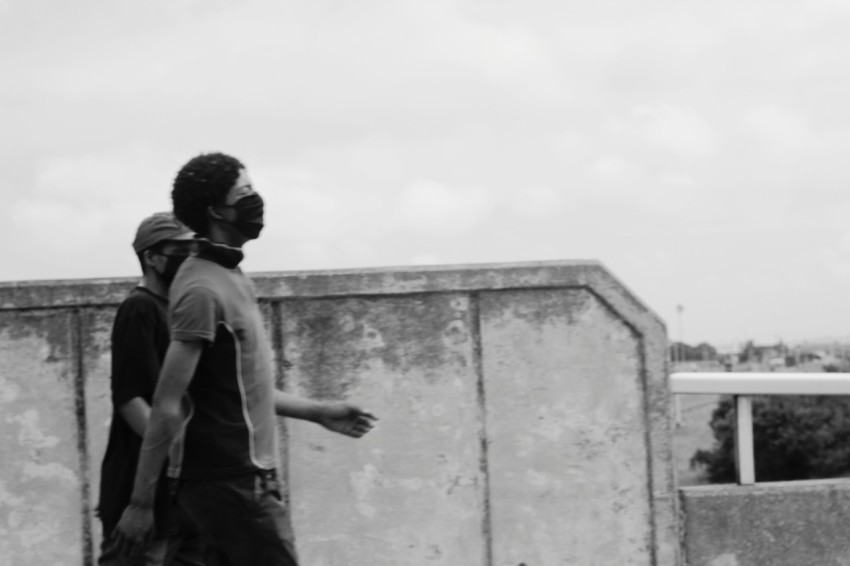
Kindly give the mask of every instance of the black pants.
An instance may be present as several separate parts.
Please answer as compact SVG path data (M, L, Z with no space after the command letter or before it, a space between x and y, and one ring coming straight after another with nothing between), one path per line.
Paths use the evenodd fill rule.
M97 561L98 566L205 566L202 558L199 535L194 524L178 506L171 495L177 486L176 480L170 480L163 477L157 491L155 506L157 537L149 544L140 558L134 561L119 553L109 532L104 529L101 553Z
M224 480L181 481L177 493L177 503L196 526L200 534L203 557L206 566L297 566L293 534L289 517L281 497L280 486L275 471L271 470Z

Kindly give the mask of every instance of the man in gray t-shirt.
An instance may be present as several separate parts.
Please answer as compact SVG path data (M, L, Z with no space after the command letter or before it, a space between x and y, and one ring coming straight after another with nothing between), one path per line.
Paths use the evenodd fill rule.
M292 396L274 388L271 355L251 282L239 269L243 244L258 237L263 227L263 201L253 188L244 166L231 156L213 152L191 159L177 174L172 193L175 215L200 236L198 255L186 261L177 274L170 292L171 340L153 402L149 425L146 429L131 502L120 519L116 532L121 549L131 557L140 554L149 539L153 523L152 504L159 471L173 443L168 475L179 479L177 503L199 528L206 564L290 566L297 565L291 531L277 481L277 444L274 414L313 421L333 431L359 439L371 429L375 416L348 403L321 403Z
M233 477L261 470L274 470L278 464L272 359L271 349L266 337L252 282L236 267L229 267L226 249L202 241L199 253L186 261L172 287L169 314L172 340L197 341L206 345L186 394L190 416L185 419L183 433L171 449L169 476L197 480Z

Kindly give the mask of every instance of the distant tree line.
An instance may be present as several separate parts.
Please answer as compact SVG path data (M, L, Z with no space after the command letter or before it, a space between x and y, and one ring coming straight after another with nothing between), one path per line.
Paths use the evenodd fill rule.
M748 340L734 353L727 352L721 353L711 344L704 342L694 345L681 342L672 342L668 347L669 359L674 362L717 362L727 366L727 370L731 370L733 366L741 364L754 365L762 365L772 369L779 367L793 367L803 364L814 363L821 366L824 371L850 371L850 347L824 344L817 346L811 345L790 347L782 342L769 345L758 345L752 340Z
M756 481L776 481L826 478L848 475L850 471L850 399L843 396L767 396L753 398L753 428ZM692 468L702 467L711 483L730 483L735 481L735 465L734 446L735 414L733 397L724 395L713 412L710 424L714 438L714 445L711 450L697 450L690 461Z
M850 476L850 396L758 396L753 398L753 428L755 469L757 481L774 481L812 479ZM680 362L720 361L731 371L734 362L751 368L768 367L772 371L778 367L793 367L799 364L818 363L822 372L850 371L850 357L846 348L838 345L808 345L791 348L782 343L760 346L750 340L743 344L736 354L720 354L710 344L704 343L693 346L676 341L669 345L671 360ZM723 396L714 410L709 424L715 441L710 450L698 449L690 460L691 467L703 469L708 480L713 483L735 482L735 418L734 401L731 396Z

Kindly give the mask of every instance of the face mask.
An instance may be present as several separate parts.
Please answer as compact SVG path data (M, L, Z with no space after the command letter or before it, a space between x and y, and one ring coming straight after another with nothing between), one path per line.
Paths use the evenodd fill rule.
M252 193L238 200L232 205L224 205L233 208L236 212L236 220L231 223L237 231L245 237L249 239L257 239L264 226L263 222L264 212L264 202L258 193Z
M165 283L170 286L179 268L185 260L187 256L183 255L169 255L163 254L166 258L165 266L161 274L160 274Z

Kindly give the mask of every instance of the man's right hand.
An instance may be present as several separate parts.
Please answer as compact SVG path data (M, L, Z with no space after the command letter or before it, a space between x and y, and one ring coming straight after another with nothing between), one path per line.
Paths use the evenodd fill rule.
M355 438L359 438L368 433L374 426L374 422L378 420L375 415L356 406L343 402L321 404L318 409L317 422L329 430Z
M135 562L139 560L154 537L154 515L152 506L140 506L131 502L124 511L113 533L113 544L119 552Z

